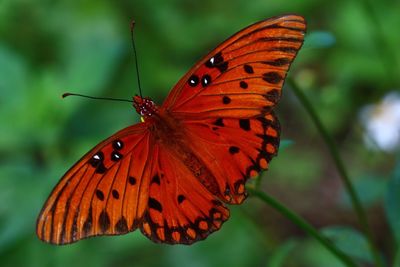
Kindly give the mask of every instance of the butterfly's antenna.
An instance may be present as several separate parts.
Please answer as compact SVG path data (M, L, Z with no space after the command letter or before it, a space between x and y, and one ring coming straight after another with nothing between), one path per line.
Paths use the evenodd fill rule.
M96 97L85 95L73 93L64 93L62 96L62 98L65 98L69 96L76 96L88 98L92 99L103 100L108 100L117 101L128 102L132 103L134 101L132 100L122 99L116 98L100 97Z
M142 94L140 80L138 64L136 48L135 45L133 32L135 24L135 21L132 20L130 29L131 33L131 36L132 46L134 54L136 70L138 85L139 89L140 97L143 97Z

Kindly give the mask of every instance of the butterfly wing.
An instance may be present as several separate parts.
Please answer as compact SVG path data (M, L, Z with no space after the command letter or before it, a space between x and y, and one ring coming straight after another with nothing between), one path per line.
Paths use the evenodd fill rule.
M252 25L237 33L225 41L193 67L177 84L171 92L162 107L173 116L182 122L182 127L187 137L187 144L196 155L207 167L211 171L218 182L219 192L225 202L237 205L243 201L246 195L244 184L247 179L261 170L267 169L269 161L278 152L280 131L278 120L272 111L280 97L283 84L289 67L303 43L306 26L304 18L296 15L288 15L265 20Z
M148 209L141 227L142 233L155 242L174 244L190 244L196 241L204 239L211 233L219 229L224 221L228 220L229 214L229 210L197 180L195 176L183 162L181 158L173 151L161 143L157 143L154 149L154 157L156 161L154 165L153 174L149 190Z
M64 175L47 200L37 220L37 235L43 241L55 244L65 244L74 242L87 237L99 235L113 235L126 233L137 228L147 208L148 188L151 175L151 139L145 122L131 126L120 131L95 147L80 160Z
M225 118L196 120L190 121L185 121L185 129L187 133L188 145L195 154L205 165L208 170L210 170L218 184L219 194L223 196L222 200L231 204L239 204L243 202L247 195L245 188L245 182L262 170L266 170L273 156L277 154L279 146L280 128L278 120L274 113L272 112L247 119Z
M262 169L266 169L271 158L276 154L279 144L279 122L271 110L278 100L286 72L302 43L305 29L304 18L293 15L270 19L252 25L231 37L197 64L176 85L160 109L160 113L169 114L180 123L180 136L184 137L181 143L190 156L186 161L168 145L154 137L147 122L126 128L101 143L88 153L63 176L44 205L37 222L37 235L44 241L55 244L68 244L90 236L123 234L139 227L146 236L156 242L189 244L205 238L220 227L229 216L229 211L220 200L235 204L241 203L246 195L244 184L248 177ZM205 173L216 178L207 185L206 179L199 179ZM215 180L218 188L213 187Z
M280 98L282 86L288 70L303 42L306 26L304 18L296 15L288 15L269 19L254 24L235 34L220 45L194 66L177 84L168 96L163 105L164 108L179 118L186 119L190 118L229 117L241 118L257 116L262 112L266 113L274 107Z

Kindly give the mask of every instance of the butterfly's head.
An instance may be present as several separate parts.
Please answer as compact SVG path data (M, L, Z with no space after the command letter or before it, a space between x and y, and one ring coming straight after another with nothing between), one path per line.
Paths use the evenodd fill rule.
M156 104L148 97L141 98L143 97L136 95L133 98L133 105L135 108L138 114L142 116L145 119L152 116L157 113L158 113L158 109Z

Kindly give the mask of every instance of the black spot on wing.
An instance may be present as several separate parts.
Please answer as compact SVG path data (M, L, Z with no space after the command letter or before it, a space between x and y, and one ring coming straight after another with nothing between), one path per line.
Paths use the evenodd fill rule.
M109 229L110 225L110 219L108 213L104 210L100 213L99 217L98 222L99 227L102 232L106 232Z
M97 198L101 201L105 200L104 199L104 194L101 190L97 189L95 193Z
M156 175L152 178L151 183L151 184L155 183L159 185L160 185L160 179L158 175Z
M177 200L180 205L186 198L184 197L186 196L181 195L178 195Z
M227 96L223 96L222 100L223 104L227 104L231 103L231 98L230 98Z
M119 194L117 190L113 189L112 191L112 195L114 199L119 199Z
M83 229L82 229L85 236L87 236L90 232L92 228L93 222L92 211L92 207L90 207L88 213L87 217L83 225Z
M244 71L249 74L255 73L254 72L253 67L247 64L243 65Z
M188 83L190 87L194 87L198 85L199 81L199 77L197 75L193 75L189 78Z
M122 216L115 225L114 228L117 233L124 233L128 232L128 228L126 218Z
M247 89L248 88L248 84L244 81L240 81L239 86L243 89Z
M136 183L136 178L132 177L131 175L128 179L129 184L131 185L135 185Z
M263 74L263 80L267 81L267 82L272 84L276 84L282 81L283 77L277 72L268 72Z
M229 149L229 153L233 155L234 154L238 153L240 150L237 146L230 146Z
M248 119L241 119L240 118L239 123L240 128L246 131L250 131L250 120Z
M218 118L214 123L214 125L223 127L224 126L223 119L222 118Z
M150 197L149 196L149 200L148 202L149 208L156 210L160 212L162 212L162 206L160 202L154 198Z

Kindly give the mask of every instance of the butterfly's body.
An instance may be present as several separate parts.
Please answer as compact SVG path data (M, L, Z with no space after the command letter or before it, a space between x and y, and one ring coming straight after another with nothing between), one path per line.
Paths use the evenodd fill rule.
M246 197L245 183L251 177L268 168L270 160L278 153L280 130L278 119L272 110L280 98L284 79L291 63L302 45L306 26L303 18L295 14L263 20L246 28L229 38L195 65L174 87L160 108L150 98L134 97L134 108L143 117L143 122L128 127L116 133L93 148L65 174L54 189L40 213L37 224L37 235L44 241L55 244L68 244L90 236L123 234L139 228L152 241L173 244L189 244L205 238L220 227L229 217L229 210L225 204L241 204Z
M164 150L170 151L172 157L173 157L187 167L193 175L195 177L212 193L220 196L216 179L191 149L190 143L187 139L188 134L179 119L174 118L171 113L164 109L160 109L155 106L156 108L146 113L142 112L140 115L144 116L146 125L150 133L150 139ZM140 109L140 103L139 105L139 111Z

